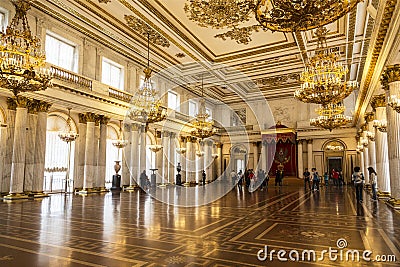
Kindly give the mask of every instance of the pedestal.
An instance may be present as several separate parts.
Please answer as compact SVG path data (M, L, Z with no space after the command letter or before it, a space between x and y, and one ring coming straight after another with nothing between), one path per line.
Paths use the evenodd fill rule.
M112 185L111 190L114 191L120 191L121 189L121 175L117 174L115 174L114 176L113 174Z

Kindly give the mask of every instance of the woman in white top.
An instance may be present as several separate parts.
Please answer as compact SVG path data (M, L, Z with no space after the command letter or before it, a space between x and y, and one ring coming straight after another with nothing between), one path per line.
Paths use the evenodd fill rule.
M377 194L376 190L377 180L377 175L373 167L368 167L369 175L369 180L371 185L372 193L372 198L375 202L377 199Z

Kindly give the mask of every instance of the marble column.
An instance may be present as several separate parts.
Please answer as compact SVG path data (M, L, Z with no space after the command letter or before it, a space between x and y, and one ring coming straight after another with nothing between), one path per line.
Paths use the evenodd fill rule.
M169 164L168 165L169 152L170 146L169 148L170 140L170 132L166 131L164 131L162 135L162 144L163 148L161 153L162 155L162 183L164 184L168 184L169 182L169 172L168 168Z
M196 174L195 161L196 154L195 146L196 138L189 136L188 135L186 142L187 147L186 156L186 182L195 183L196 181L196 177L195 172Z
M392 108L389 105L386 109L387 113L387 123L388 145L389 165L390 175L391 199L389 200L389 204L393 205L396 209L400 209L400 113L397 112ZM382 76L382 83L385 90L387 98L388 98L392 95L400 96L400 65L394 65L392 66L388 66Z
M8 191L9 186L7 189L4 189L3 187L3 179L4 175L5 165L6 158L5 158L7 147L7 128L6 124L1 124L0 127L0 196L4 191Z
M386 198L390 197L390 173L389 168L388 149L386 127L378 127L378 125L375 125L375 134L376 156L376 171L378 175L377 181L378 195L379 198ZM381 94L383 95L374 96L372 100L371 105L375 111L375 119L379 122L386 121L386 98L385 94Z
M28 125L26 133L26 142L27 140L26 149L25 159L24 184L24 193L28 195L32 193L33 189L33 182L34 176L33 178L34 162L34 155L36 140L37 115L37 106L39 101L33 100L28 100Z
M314 168L313 157L313 141L312 139L308 139L307 142L307 157L308 161L307 162L307 166L310 172L311 172L311 169ZM320 170L316 170L320 172L322 171Z
M139 173L141 173L144 171L146 171L146 129L144 125L142 125L140 131L140 153L139 158L140 158L139 162L140 166ZM151 174L147 173L146 174L150 177L150 175Z
M130 180L129 187L125 190L132 190L136 188L137 188L138 184L137 182L140 176L139 167L139 133L140 125L138 124L132 124L131 145L131 162L130 167L131 165L130 174Z
M261 164L261 169L265 171L268 175L269 171L268 169L267 171L268 166L267 165L267 143L264 139L261 144L262 144L261 153L261 160L260 158Z
M205 155L205 145L203 140L200 140L199 143L199 149L200 150L196 151L195 163L196 167L196 182L199 184L201 184L202 180L202 171L205 170L205 159L204 161Z
M4 167L2 179L2 193L8 193L10 188L11 172L13 145L15 126L15 118L17 105L15 99L8 97L7 100L7 122L6 141L5 152Z
M254 142L252 143L253 145L253 170L256 175L257 173L257 171L259 167L258 166L258 142Z
M156 152L155 153L155 165L151 167L157 169L156 174L156 183L160 184L163 183L163 153L164 147L162 147ZM156 131L155 134L156 144L159 145L163 146L163 140L161 131Z
M32 189L34 197L42 197L48 195L43 194L44 181L45 161L46 147L47 125L47 121L48 111L52 105L43 101L38 102L37 112L38 110L37 117L36 135L35 146L34 159L33 180Z
M223 169L222 163L223 161L222 147L223 145L222 143L218 143L216 144L217 150L217 168L217 178L220 178L222 175L224 170Z
M299 139L298 141L297 148L297 152L298 162L297 160L298 166L298 178L304 179L303 178L304 167L303 162L303 140ZM309 171L311 171L310 169Z
M169 146L169 168L168 166L169 172L169 179L170 180L167 182L171 184L175 182L175 173L176 165L177 165L175 161L176 145L175 141L176 135L177 134L172 132L170 133Z
M79 191L83 189L84 172L85 166L86 138L87 124L86 115L82 113L80 113L79 115L78 113L79 122L78 124L79 138L77 138L77 145L76 147L78 151L77 154L76 167L77 165L77 174L75 178L74 176L74 185L75 191Z
M107 149L106 151L107 145L107 125L110 120L111 119L102 115L100 117L99 115L100 128L99 145L98 162L97 166L98 172L98 177L96 177L96 187L100 188L101 191L106 191L105 189L106 175L106 157Z
M122 162L121 183L121 187L125 188L130 186L130 177L131 151L132 147L131 142L131 137L132 133L131 128L131 124L125 124L124 122L123 129L123 136L119 137L127 141L127 145L123 148L120 149L120 153L122 153Z
M88 112L86 115L86 137L85 156L84 175L83 186L83 190L79 191L80 194L86 194L93 191L94 171L94 167L95 159L94 155L95 139L95 123L97 115L93 113Z
M204 143L204 169L206 172L206 180L210 180L211 181L213 177L213 159L212 150L213 144L212 140L205 140Z
M368 170L367 170L369 166L369 149L368 147L369 143L369 139L368 139L366 130L364 130L363 133L363 142L364 148L363 152L364 156L364 165L362 171L365 177L365 184L368 185L369 183L369 179Z
M26 132L28 112L27 106L28 104L28 98L21 96L17 96L16 99L17 106L15 122L15 128L13 144L12 164L11 169L11 173L10 188L9 195L6 196L5 199L10 200L23 198L27 198L28 196L23 194L24 176L25 164L26 142Z
M98 167L99 161L98 163L99 157L99 150L100 130L100 117L96 116L95 120L94 135L94 145L93 149L94 153L93 174L93 191L95 191L99 192L100 190L100 180L101 180L100 176L100 171Z
M186 166L187 159L186 161L187 154L185 149L185 152L181 152L180 154L180 158L181 168L182 169L181 174L181 179L182 183L183 183L187 182L186 177L186 172L187 164ZM180 138L181 140L181 148L187 149L187 146L186 137L181 136Z
M376 152L375 135L375 131L373 127L374 113L372 112L367 112L364 117L367 124L368 133L369 132L373 134L368 135L368 142L369 140L368 147L368 152L369 166L367 167L372 167L375 171L376 169ZM368 174L368 170L366 170L366 174Z

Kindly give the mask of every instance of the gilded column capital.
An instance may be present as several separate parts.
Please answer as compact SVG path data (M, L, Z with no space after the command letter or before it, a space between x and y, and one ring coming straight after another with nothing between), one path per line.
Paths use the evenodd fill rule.
M161 131L155 130L154 134L156 138L161 138Z
M172 132L170 134L170 138L175 138L176 137L176 133Z
M16 100L17 108L27 108L28 106L29 99L23 96L19 95L17 97L16 95Z
M52 105L52 104L49 103L44 101L38 101L37 107L37 111L40 112L42 112L47 113Z
M367 112L364 114L364 118L366 122L367 123L372 122L374 119L374 113L372 112Z
M382 83L384 89L387 90L389 89L388 85L393 82L400 81L400 65L398 64L394 64L396 65L387 66L385 70L382 75L381 79L381 83Z
M32 99L34 100L29 100L28 103L28 113L31 114L37 114L38 110L38 106L40 101L36 100Z
M110 118L103 115L99 115L100 124L103 125L107 125L109 123L110 119Z
M78 116L79 119L79 123L84 123L85 125L87 121L86 118L86 114L82 113L79 113Z
M7 109L9 110L13 110L15 111L17 107L17 104L15 98L7 97Z
M297 144L302 144L304 140L305 139L297 139L296 142L297 140Z
M221 143L217 143L215 144L217 148L222 148L223 144Z
M163 137L169 137L170 136L170 132L168 131L163 131L162 133Z
M308 139L306 140L307 144L312 144L313 143L313 139Z
M379 94L381 95L376 95L372 97L371 104L371 108L372 106L373 110L376 110L376 108L381 107L386 107L386 98L385 94Z
M133 123L132 126L131 130L132 128L132 131L139 131L141 125L136 123Z
M86 122L96 122L97 116L95 113L87 112L86 114L85 112Z

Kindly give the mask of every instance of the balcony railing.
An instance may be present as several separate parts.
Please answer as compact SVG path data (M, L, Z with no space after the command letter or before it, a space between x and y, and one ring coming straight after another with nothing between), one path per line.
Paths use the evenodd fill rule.
M72 72L69 71L59 67L53 65L49 67L54 76L54 78L62 81L72 83L77 85L86 89L92 90L92 80L89 79Z
M109 91L109 96L117 99L122 101L130 103L133 96L132 94L126 92L110 87L109 88L108 93Z

